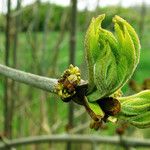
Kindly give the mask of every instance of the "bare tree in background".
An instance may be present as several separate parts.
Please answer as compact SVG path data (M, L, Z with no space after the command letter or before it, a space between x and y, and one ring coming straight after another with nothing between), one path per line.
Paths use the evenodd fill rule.
M14 39L13 47L12 51L13 49L12 54L12 64L13 68L16 68L17 66L17 55L18 39L20 27L20 14L19 14L15 16L14 21L14 27L13 27L15 32L14 33L13 39ZM11 125L13 122L13 118L14 114L15 102L17 98L18 100L19 95L18 91L19 91L18 87L19 88L16 84L15 81L12 80L11 85L11 91L10 104L9 109L10 115L9 119L10 117L10 121ZM21 6L21 0L17 0L16 12L20 10ZM12 125L11 126L11 134L13 137L12 132L13 132Z
M36 0L35 4L34 5L33 12L34 18L29 27L28 32L29 42L32 49L32 58L34 62L34 64L31 64L31 68L34 68L34 72L38 73L39 74L47 74L46 70L44 69L44 65L43 61L45 61L45 53L47 37L48 27L49 20L51 17L51 12L53 11L47 10L47 11L44 24L43 33L43 39L41 43L39 40L39 36L38 38L39 32L38 34L39 28L39 17L41 5L41 0ZM38 116L39 116L38 128L35 128L35 132L32 134L42 134L44 133L51 134L51 132L50 128L48 124L48 118L46 105L47 93L43 91L41 91L39 95L39 112ZM34 149L38 150L39 149L43 149L42 146L38 145L36 145L35 144ZM31 96L33 92L33 91L29 89L29 92ZM30 111L28 112L32 114L32 112ZM49 9L51 9L50 7Z
M70 48L69 63L71 64L75 64L75 58L76 44L76 23L77 9L77 0L71 0L71 8L70 23Z
M70 48L69 53L70 51L69 56L69 64L73 64L74 66L75 62L75 58L76 44L76 24L77 8L77 0L71 0L71 8L70 23L70 46L69 50ZM74 106L73 102L70 102L69 104L68 119L68 130L73 127L74 123L73 120L74 122ZM69 141L67 145L67 150L71 150L71 144Z
M11 136L11 126L9 109L9 99L8 86L9 82L8 78L5 78L4 89L4 132L5 136L10 138ZM9 61L10 53L10 30L11 14L11 0L7 0L7 7L6 22L6 33L5 38L6 36L5 49L5 65L8 66L10 65Z
M52 74L51 73L52 77L55 76L56 72L57 68L56 70L57 66L56 68L59 56L60 48L60 47L64 39L65 30L66 28L66 24L68 20L67 16L68 16L68 10L66 10L67 12L64 12L61 18L60 25L60 34L56 43L52 49L52 50L54 53L52 60L52 64L51 62L52 66L52 72L51 70Z
M14 39L13 54L13 67L16 68L17 64L17 52L18 40L18 36L20 28L20 14L19 14L15 16L15 32ZM23 0L17 0L17 4L16 11L19 11L21 7L21 1Z

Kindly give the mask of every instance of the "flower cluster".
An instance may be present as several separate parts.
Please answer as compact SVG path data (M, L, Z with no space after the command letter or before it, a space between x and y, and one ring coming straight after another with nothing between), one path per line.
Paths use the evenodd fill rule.
M62 99L63 100L68 99L73 96L76 92L76 87L80 84L81 78L80 72L79 68L75 66L75 67L72 65L70 65L68 69L66 69L61 77L58 81L58 84L56 86L56 90L58 94Z

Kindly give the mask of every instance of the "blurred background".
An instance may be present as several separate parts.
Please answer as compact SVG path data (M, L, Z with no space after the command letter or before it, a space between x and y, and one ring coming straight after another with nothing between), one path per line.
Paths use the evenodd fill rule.
M102 25L105 28L113 32L112 16L118 15L125 19L134 27L140 38L142 48L141 51L141 59L137 69L131 80L126 85L123 89L124 95L129 95L140 91L141 90L150 88L150 0L66 0L0 0L0 63L25 71L44 76L58 78L68 66L71 63L76 65L81 69L82 77L83 79L87 80L87 72L84 55L84 36L90 21L93 16L105 13L106 17ZM80 134L90 134L102 136L107 135L112 136L117 136L117 132L120 128L125 130L124 135L128 137L134 137L142 139L146 138L150 138L150 129L141 130L127 125L109 123L97 131L90 129L89 126L91 120L85 111L83 107L62 102L57 96L52 94L23 84L17 83L9 79L4 79L4 77L0 75L0 97L1 101L0 106L0 131L2 136L12 139L22 137L40 135L65 134L63 133ZM46 143L42 144L27 146L22 146L18 149L26 150L27 149L31 150L56 149L61 150L65 149L70 150L80 149L82 150L86 149L88 150L92 149L91 144ZM95 148L105 150L110 149L114 150L125 149L124 147L105 144L99 144ZM147 148L137 148L142 150Z

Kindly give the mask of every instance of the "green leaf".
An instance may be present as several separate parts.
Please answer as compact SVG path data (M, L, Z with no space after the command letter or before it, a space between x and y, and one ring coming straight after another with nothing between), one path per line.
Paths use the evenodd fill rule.
M94 72L93 72L95 61L97 60L98 54L97 56L99 50L99 46L98 42L99 38L99 30L101 27L101 23L105 16L104 14L96 18L92 18L91 22L88 29L86 33L85 40L85 45L86 59L88 68L89 78L89 92L93 90L95 85L94 84Z
M149 120L150 114L150 90L146 90L132 96L122 97L118 97L119 102L120 100L121 106L121 111L117 118L119 118L130 123L131 124L139 128L146 128L150 127L150 118Z
M104 29L100 26L104 17L104 15L100 15L99 17L92 19L92 21L87 31L85 39L85 44L86 56L89 73L89 84L88 99L92 102L102 98L105 97L109 96L122 87L129 79L132 75L139 61L140 47L140 45L138 37L135 31L132 26L119 16L115 16L113 19L116 37L109 31L108 31Z
M94 121L100 121L104 116L105 115L99 104L96 102L89 102L87 98L85 96L83 100L83 105L84 105L86 110Z
M150 118L149 120L150 115L150 111L143 113L139 115L131 117L128 119L127 120L129 123L138 128L144 129L145 128L149 128L150 126Z
M140 51L141 47L139 39L137 33L136 35L136 31L134 29L127 21L116 15L113 20L115 22L116 22L120 23L125 25L129 33L134 45L135 49L136 53L135 51L136 59L136 63L140 62L139 61L140 55ZM119 22L118 21L119 19Z
M94 81L97 88L101 97L103 97L107 95L108 95L108 91L109 91L113 90L116 79L117 75L115 71L116 69L116 65L115 58L111 50L109 43L108 42L104 44L104 48L103 51L104 55L102 56L100 55L95 64L94 69ZM113 93L115 91L111 92Z
M104 113L101 108L97 102L91 103L92 102L88 102L88 104L91 110L95 113L98 118L103 118L104 117Z
M138 115L144 113L148 111L150 111L150 90L146 90L144 91L143 91L137 94L131 96L123 97L118 97L119 102L120 100L121 106L121 114L124 115L129 116Z

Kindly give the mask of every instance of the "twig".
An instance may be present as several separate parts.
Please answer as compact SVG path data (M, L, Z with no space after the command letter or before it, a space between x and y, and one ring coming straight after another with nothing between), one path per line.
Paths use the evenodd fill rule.
M35 87L49 92L56 93L55 88L56 85L58 80L57 79L51 78L40 76L33 74L22 71L8 67L4 65L1 65L0 63L0 74L10 78L16 81L26 84L30 85ZM88 84L88 83L83 80L82 80L80 85L78 86L82 86Z
M75 118L77 118L84 114L85 113L85 109L83 108L81 108L81 109L75 112L74 114Z
M16 81L20 82L36 87L44 90L47 91L54 93L55 93L55 86L57 83L57 79L47 78L48 77L43 77L29 73L27 73L23 71L21 71L14 69L11 68L0 64L0 74L10 78Z
M84 96L83 100L83 104L87 112L94 121L99 121L99 119L93 111L94 110L91 110L89 106L87 101L88 101L86 96Z
M123 139L122 135L119 135L120 143L120 144L124 149L125 150L130 150L130 148Z
M68 15L68 12L66 13L67 12L63 13L61 20L60 27L60 34L57 41L56 42L53 48L52 49L52 50L54 53L52 60L52 64L51 62L52 66L52 72L51 70L53 76L54 74L55 76L56 72L57 64L59 56L60 51L60 47L64 39L64 35L66 27L66 23L68 20L67 21L68 17L67 19Z
M22 14L26 11L30 11L28 10L33 9L31 8L35 6L33 5L28 5L27 7L23 7L20 9L16 11L12 12L11 16L12 18L17 17Z
M36 144L52 142L66 142L71 141L69 142L84 143L93 143L93 141L99 144L100 143L104 143L111 144L120 145L120 139L118 137L114 136L102 136L96 135L98 136L92 135L68 135L64 134L66 135L47 135L31 137L22 138L10 140L6 143L8 144L1 142L0 145L0 149L7 147L5 146L14 147L18 147L23 145ZM129 138L128 137L123 139L127 146L128 145L130 147L150 147L150 140L146 139L145 140L141 139Z
M73 134L78 133L85 129L89 127L91 121L87 121L87 122L74 128L69 131L69 133Z

